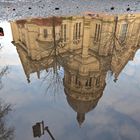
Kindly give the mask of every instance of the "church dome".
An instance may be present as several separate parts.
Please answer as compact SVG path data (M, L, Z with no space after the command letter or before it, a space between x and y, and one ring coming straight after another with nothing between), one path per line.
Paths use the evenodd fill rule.
M81 126L85 119L85 114L94 109L97 105L99 98L97 100L85 101L81 100L77 100L67 94L66 93L67 99L67 101L71 108L76 112L77 112L77 121L80 127L81 127Z
M90 111L95 108L98 102L98 100L87 101L77 100L73 98L67 94L67 101L68 103L72 108L75 112L82 113L86 113Z

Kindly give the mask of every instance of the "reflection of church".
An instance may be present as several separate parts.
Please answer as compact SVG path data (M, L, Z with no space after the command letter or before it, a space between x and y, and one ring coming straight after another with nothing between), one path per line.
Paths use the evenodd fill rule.
M139 47L140 43L140 14L130 15L123 15L115 16L105 15L91 14L81 17L53 17L45 19L35 19L19 20L11 23L12 30L13 34L13 42L17 48L28 82L30 82L30 74L35 73L35 71L40 78L40 70L46 70L53 67L55 69L55 64L57 60L64 69L64 77L63 82L65 91L69 105L77 112L77 119L80 125L85 119L85 114L95 108L97 104L103 93L106 83L105 79L108 71L109 70L113 72L115 77L115 82L118 76L127 63L134 58L135 53Z
M103 91L105 87L105 80L107 69L104 69L102 64L103 58L98 58L95 56L89 55L88 57L84 58L83 59L80 55L69 59L69 60L64 68L65 73L64 74L64 86L65 92L67 96L67 100L69 104L77 113L77 119L80 125L81 125L85 118L85 114L94 108L95 108L99 100L103 93ZM105 60L108 60L108 62L106 62L107 67L108 67L110 60L110 56L109 58Z

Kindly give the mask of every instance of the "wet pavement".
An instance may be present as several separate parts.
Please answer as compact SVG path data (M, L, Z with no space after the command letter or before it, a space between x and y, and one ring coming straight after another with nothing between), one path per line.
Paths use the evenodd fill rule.
M100 13L104 12L112 14L121 14L128 13L126 14L139 13L140 11L140 0L126 0L128 1L120 0L58 0L60 1L54 0L44 0L46 1L40 0L0 0L0 21L3 20L10 20L26 18L31 17L43 17L54 16L82 15L86 12L84 11L92 12L96 12Z
M139 92L140 86L140 76L139 72L140 66L140 13L111 14L92 12L84 12L84 16L77 15L67 16L39 17L0 22L0 27L4 28L4 36L0 36L0 100L0 139L5 140L13 139L14 140L34 140L36 136L41 140L49 139L62 140L91 140L95 139L102 140L125 140L140 139L140 96Z

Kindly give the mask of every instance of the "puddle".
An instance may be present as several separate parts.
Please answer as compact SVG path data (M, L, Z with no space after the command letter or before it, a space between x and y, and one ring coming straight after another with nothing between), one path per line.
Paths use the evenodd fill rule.
M112 15L101 13L85 12L83 16L54 16L46 18L30 18L0 23L0 27L2 27L5 35L0 37L0 42L1 46L0 53L0 97L3 102L11 104L12 110L7 117L5 127L14 128L12 130L13 140L32 140L36 137L41 140L47 139L66 140L91 140L95 139L102 140L112 139L116 140L121 139L132 139L139 140L140 136L139 132L140 128L140 97L139 93L140 85L140 76L139 72L140 66L140 18L140 14L118 14ZM1 113L2 111L0 103L0 126L1 124ZM0 139L2 133L0 128ZM113 6L110 10L115 10Z

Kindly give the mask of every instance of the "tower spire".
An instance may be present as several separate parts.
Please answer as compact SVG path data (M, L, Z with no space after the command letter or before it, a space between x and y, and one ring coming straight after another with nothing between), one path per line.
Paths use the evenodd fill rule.
M77 120L79 124L80 129L85 119L85 113L77 113Z

